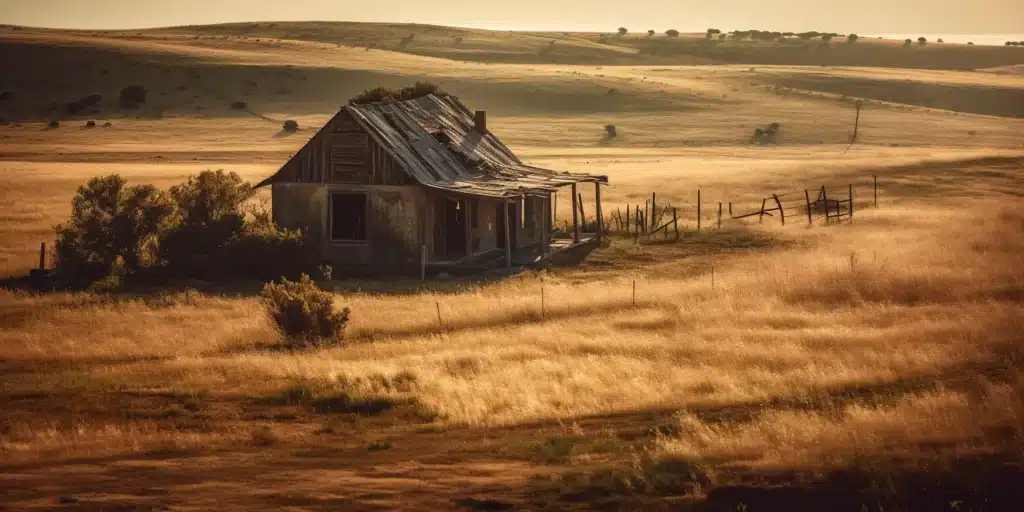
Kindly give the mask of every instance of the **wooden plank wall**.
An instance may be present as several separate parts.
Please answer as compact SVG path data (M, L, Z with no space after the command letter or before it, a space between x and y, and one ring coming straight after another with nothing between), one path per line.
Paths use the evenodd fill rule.
M417 183L388 152L374 140L347 113L342 112L332 120L328 126L307 143L285 167L286 181L332 183L358 185L413 185Z

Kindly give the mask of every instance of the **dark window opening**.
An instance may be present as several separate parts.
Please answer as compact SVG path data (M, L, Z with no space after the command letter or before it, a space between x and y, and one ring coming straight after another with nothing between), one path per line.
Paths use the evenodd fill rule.
M331 239L337 241L366 241L366 217L367 211L366 198L364 194L343 193L331 195Z

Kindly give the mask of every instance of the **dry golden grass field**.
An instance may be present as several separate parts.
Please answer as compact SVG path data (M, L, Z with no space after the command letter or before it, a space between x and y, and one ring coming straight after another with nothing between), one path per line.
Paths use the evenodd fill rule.
M685 230L680 239L613 237L582 264L488 282L335 281L336 303L353 311L344 347L287 352L249 286L124 295L0 292L0 506L23 509L253 510L636 509L750 510L1014 510L1024 498L1024 204L1024 48L941 45L907 48L891 41L774 44L626 35L513 33L403 25L262 23L125 32L81 32L0 28L0 136L0 276L23 275L37 264L39 242L52 241L54 225L67 219L74 190L92 176L114 173L165 188L207 168L235 171L254 182L271 174L349 97L366 88L429 79L492 117L490 128L528 163L610 176L603 198L606 214L651 197L679 208ZM843 197L852 185L857 206L852 222L727 220L717 228L717 202L732 203L739 213L758 209L762 197L824 186ZM138 83L150 89L150 100L138 115L126 116L115 107L119 88ZM103 95L100 116L61 117L62 104L95 93ZM752 130L776 121L782 126L778 145L749 145ZM850 145L855 100L864 100L857 143ZM695 203L699 188L706 209L698 232ZM280 133L283 119L299 120L298 134ZM559 201L559 219L571 216L567 197ZM619 137L604 138L604 125L616 124ZM247 101L247 111L231 110L232 101Z

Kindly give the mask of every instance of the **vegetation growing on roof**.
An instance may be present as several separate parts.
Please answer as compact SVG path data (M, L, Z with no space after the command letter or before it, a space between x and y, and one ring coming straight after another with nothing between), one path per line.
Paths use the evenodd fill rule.
M389 89L381 86L376 88L367 90L360 94L350 99L349 104L361 105L384 102L412 100L432 94L441 97L446 97L450 95L443 91L438 85L424 81L417 81L414 85L402 88Z

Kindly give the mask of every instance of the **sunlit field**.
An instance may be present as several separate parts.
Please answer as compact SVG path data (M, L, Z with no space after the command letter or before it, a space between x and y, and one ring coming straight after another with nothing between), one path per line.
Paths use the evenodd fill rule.
M0 126L0 275L22 275L37 265L39 242L52 242L54 225L67 219L74 190L91 176L120 172L131 182L167 187L205 169L231 170L254 182L272 174L344 102L344 96L383 81L389 84L430 77L474 108L494 110L489 124L529 164L610 176L602 193L604 216L643 204L654 191L660 207L677 207L681 237L612 235L579 266L528 271L498 280L347 280L344 275L322 285L353 313L342 347L312 350L285 350L259 299L259 283L185 283L172 290L114 293L0 293L0 501L15 508L50 508L62 502L96 505L203 506L222 500L232 508L409 508L407 499L431 508L471 507L463 499L493 499L518 508L732 506L778 508L768 497L735 499L726 490L747 486L814 487L839 472L889 475L891 486L880 495L842 494L842 506L870 495L886 510L916 510L901 477L917 471L955 471L964 460L989 465L974 473L984 484L950 499L973 503L1015 486L985 487L992 467L1014 475L1024 457L1024 140L1019 75L979 71L669 63L523 63L529 36L470 31L486 41L463 61L424 41L421 50L365 49L367 32L345 32L337 42L312 37L197 39L170 30L125 34L21 33L0 45L6 63L29 47L31 52L98 63L121 74L118 82L147 81L156 92L155 72L174 76L161 99L161 116L110 116L112 127L86 130L79 119L45 131L44 98L66 99L116 84L102 77L59 93L42 89L29 94L16 126ZM726 215L719 228L718 205L755 212L765 197L854 191L855 216L838 224L819 216L733 220ZM579 60L637 51L625 42L620 47L573 35ZM750 145L753 128L778 122L783 130L777 144ZM230 112L223 98L245 97L262 117ZM855 144L850 141L856 99L866 100ZM298 119L303 130L291 136L280 135L278 119ZM557 225L571 217L568 193L559 196ZM189 62L209 70L210 78L188 78ZM593 190L581 186L587 215L593 215ZM697 229L696 191L702 191L701 229ZM619 137L604 136L603 125L617 125Z

